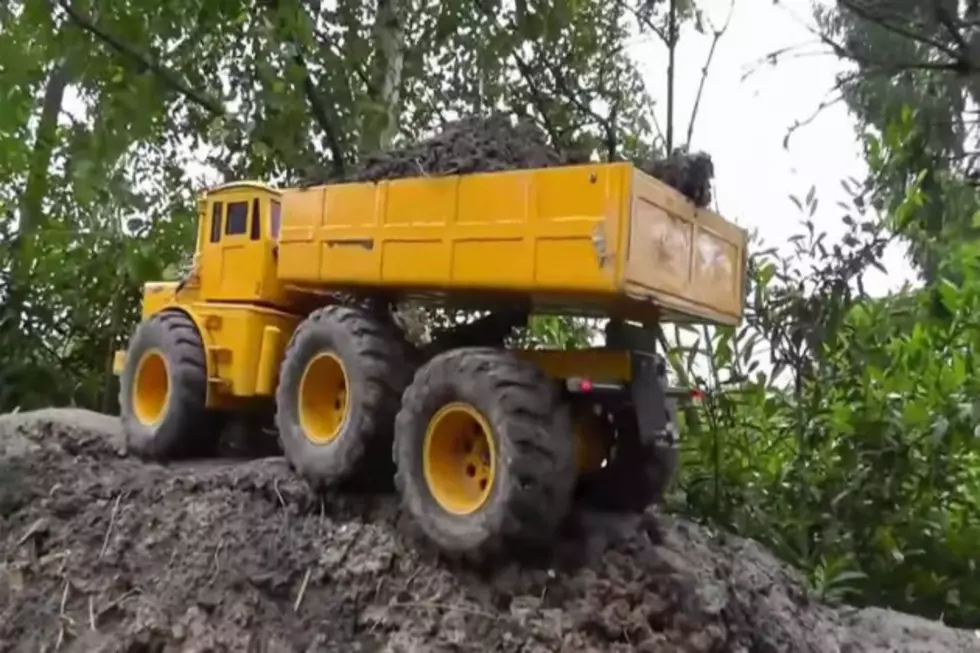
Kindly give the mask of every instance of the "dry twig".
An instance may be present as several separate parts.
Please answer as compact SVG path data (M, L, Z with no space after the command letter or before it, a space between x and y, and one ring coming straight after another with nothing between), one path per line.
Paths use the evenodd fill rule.
M212 565L213 567L213 572L207 584L212 585L220 570L220 554L224 544L224 538L222 537L218 542L214 552Z
M735 0L730 0L727 16L721 27L716 28L712 25L713 33L713 37L711 45L703 67L702 72L688 124L688 128L686 136L686 143L688 148L690 148L693 137L694 128L708 77L711 65L714 59L718 43L727 31L731 22L734 11Z
M111 511L109 523L107 527L102 546L99 553L98 557L102 558L106 552L121 500L123 496L123 492L120 492L117 496Z
M286 503L278 485L278 478L275 478L273 484L274 491L281 506L284 510L286 507Z
M306 592L312 571L312 567L306 569L306 571L295 601L293 607L294 612L298 612L304 596Z
M69 594L70 578L66 577L60 602L59 615L59 627L58 634L55 646L55 650L59 650L64 643L66 632L66 626L71 623L71 619L66 614L66 606Z

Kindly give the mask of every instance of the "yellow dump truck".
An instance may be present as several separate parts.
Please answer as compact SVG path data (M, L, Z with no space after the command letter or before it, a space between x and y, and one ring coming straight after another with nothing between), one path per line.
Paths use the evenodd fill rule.
M296 471L320 489L333 489L365 475L392 475L406 510L425 536L447 553L479 558L516 545L547 540L578 497L611 510L640 510L660 500L676 468L677 440L663 357L657 354L653 327L665 320L734 325L741 322L746 285L746 232L625 162L502 172L282 189L255 182L226 183L201 195L194 267L184 281L146 283L140 323L125 351L117 352L121 413L130 451L145 459L166 460L199 452L215 439L223 422L273 411L282 451ZM604 345L574 350L508 348L505 336L535 313L609 317ZM426 347L414 346L380 305L407 299L428 304L490 311L484 323L448 332Z

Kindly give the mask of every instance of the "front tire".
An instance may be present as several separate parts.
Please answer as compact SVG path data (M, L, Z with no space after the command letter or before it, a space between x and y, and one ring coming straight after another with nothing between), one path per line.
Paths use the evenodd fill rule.
M207 374L203 341L193 321L183 311L167 310L153 316L138 326L131 340L121 378L119 400L122 424L127 438L127 449L143 459L161 461L209 452L220 437L220 418L207 410Z
M574 445L567 407L561 400L557 388L532 364L522 361L508 351L479 347L466 347L439 354L421 368L406 392L396 421L394 455L397 469L395 479L405 509L427 538L446 554L477 562L504 554L509 548L525 545L537 546L548 542L567 514L576 480Z

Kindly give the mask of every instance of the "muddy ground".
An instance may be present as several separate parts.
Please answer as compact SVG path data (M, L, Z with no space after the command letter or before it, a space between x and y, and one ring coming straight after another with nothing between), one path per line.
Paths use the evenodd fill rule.
M719 535L672 517L650 515L632 520L590 515L557 542L553 561L540 566L512 565L489 577L443 563L402 538L395 497L355 495L315 498L280 459L203 461L163 467L125 458L117 419L77 410L49 410L0 418L0 651L140 652L229 651L552 652L556 651L904 652L934 653L980 651L976 635L886 611L837 611L809 601L796 576L753 542Z

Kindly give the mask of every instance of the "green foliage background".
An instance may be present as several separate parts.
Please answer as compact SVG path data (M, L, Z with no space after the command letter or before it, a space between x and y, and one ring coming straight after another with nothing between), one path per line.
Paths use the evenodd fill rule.
M140 284L172 275L192 245L201 159L226 178L258 177L288 184L306 175L336 175L356 161L359 153L426 134L454 115L500 111L533 118L561 148L580 148L607 159L661 151L673 137L659 133L651 108L661 89L647 89L624 49L636 28L652 32L670 49L678 30L711 30L695 4L679 1L672 21L666 0L626 2L356 0L347 3L172 0L155 4L102 0L13 0L0 6L0 392L0 411L58 404L115 410L111 352L124 344L137 319ZM973 126L966 107L974 89L969 47L957 61L958 39L972 44L974 21L956 5L946 22L922 0L904 0L903 11L868 18L868 3L842 1L816 15L825 42L857 65L840 83L845 99L858 119L871 173L866 180L843 180L854 199L842 217L848 233L832 244L815 222L817 192L798 199L802 227L788 254L755 242L745 325L735 330L665 326L676 376L708 391L702 403L684 414L684 466L672 509L761 540L806 573L812 589L824 599L891 606L969 626L980 626L980 447L980 378L976 353L980 338L980 214L969 147ZM864 271L879 266L884 246L896 239L905 244L924 282L887 297L868 298L860 283ZM525 339L540 346L581 346L596 329L594 323L542 316ZM931 38L914 40L893 28L900 19Z

